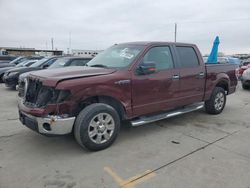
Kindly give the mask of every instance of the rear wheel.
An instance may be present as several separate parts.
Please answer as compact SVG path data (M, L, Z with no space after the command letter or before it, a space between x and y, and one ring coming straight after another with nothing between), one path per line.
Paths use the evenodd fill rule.
M218 114L222 112L225 106L226 102L226 97L225 90L223 88L219 87L215 87L215 89L213 91L209 100L205 101L205 108L207 113L212 114Z
M85 147L90 150L96 151L104 149L110 146L115 140L119 132L120 128L120 119L118 114L116 110L112 107L106 104L100 103L96 103L90 105L83 109L77 117L74 128L74 133L76 140L81 146Z

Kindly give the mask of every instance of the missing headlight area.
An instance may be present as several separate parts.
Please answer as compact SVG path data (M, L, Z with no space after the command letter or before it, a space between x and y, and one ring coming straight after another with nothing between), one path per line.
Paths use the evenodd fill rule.
M43 107L47 105L48 104L59 103L64 101L70 94L70 92L68 91L61 90L57 90L54 88L46 86L44 86L41 84L43 83L38 80L33 80L29 79L28 84L27 90L26 92L24 91L25 104L29 106L36 107Z

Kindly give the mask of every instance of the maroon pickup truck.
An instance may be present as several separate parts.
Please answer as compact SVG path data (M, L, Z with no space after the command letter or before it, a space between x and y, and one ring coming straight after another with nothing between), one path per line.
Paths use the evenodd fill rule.
M73 67L50 70L44 70L35 72L29 75L25 80L24 89L20 89L18 106L19 108L20 120L24 125L41 134L48 135L61 135L73 133L78 143L90 150L100 150L109 147L114 141L118 135L121 123L125 120L130 122L132 126L137 126L189 112L198 110L204 107L209 114L218 114L222 112L226 102L226 96L236 91L237 79L235 73L235 66L228 64L208 65L204 64L202 57L197 47L192 44L157 42L135 42L115 45L106 50L87 63L86 67Z

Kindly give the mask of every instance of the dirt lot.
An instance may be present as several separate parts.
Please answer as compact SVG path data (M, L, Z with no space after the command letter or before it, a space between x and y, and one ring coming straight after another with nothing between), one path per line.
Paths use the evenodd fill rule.
M250 187L250 97L250 91L244 91L239 87L236 94L229 96L226 107L222 114L215 116L206 114L203 110L181 116L135 128L122 128L120 135L112 147L99 152L89 152L82 149L74 140L73 136L55 137L45 137L29 130L18 121L16 102L16 91L10 91L2 85L0 91L0 188L34 188L39 187L80 188L106 188L119 187L130 188L137 187L164 188L169 187L186 188L221 187L245 188Z

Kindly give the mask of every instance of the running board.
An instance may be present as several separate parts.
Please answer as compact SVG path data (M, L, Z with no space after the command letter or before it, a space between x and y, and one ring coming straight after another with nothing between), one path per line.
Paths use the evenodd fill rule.
M175 116L183 114L194 111L198 110L203 108L204 104L205 103L197 103L199 104L194 104L186 106L182 108L172 111L151 116L145 116L138 118L140 119L132 120L131 122L132 126L138 126L149 123L165 119Z

